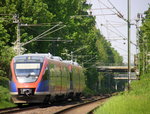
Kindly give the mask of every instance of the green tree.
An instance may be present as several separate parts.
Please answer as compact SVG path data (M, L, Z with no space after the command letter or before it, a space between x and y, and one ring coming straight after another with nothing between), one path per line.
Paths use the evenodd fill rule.
M150 72L150 67L148 61L150 58L149 59L148 55L150 52L150 35L149 30L150 32L150 26L149 28L150 24L150 20L149 22L150 18L150 6L149 8L146 12L145 10L145 15L147 15L143 18L142 22L142 26L140 28L140 37L139 41L140 51L139 56L140 54L140 70L141 74L143 74L149 72Z

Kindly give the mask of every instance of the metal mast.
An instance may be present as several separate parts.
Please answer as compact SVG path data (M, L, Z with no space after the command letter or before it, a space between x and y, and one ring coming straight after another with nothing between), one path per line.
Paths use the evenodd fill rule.
M15 43L15 48L17 55L20 55L21 53L21 49L20 36L20 24L19 17L16 13L14 16L13 14L13 23L16 23L17 25L17 39Z
M130 67L131 61L130 60L131 56L130 53L131 55L130 48L130 32L131 28L130 21L130 9L131 5L130 7L131 3L130 5L130 0L128 0L127 6L128 12L128 22L127 20L128 26L128 90L130 88L130 84L131 70L131 65Z

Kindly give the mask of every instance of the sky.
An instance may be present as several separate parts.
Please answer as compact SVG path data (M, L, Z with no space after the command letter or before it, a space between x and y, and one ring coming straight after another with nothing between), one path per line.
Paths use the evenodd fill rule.
M90 11L88 12L92 12L92 15L96 16L96 26L101 32L106 39L111 43L113 48L118 51L123 58L124 63L127 63L128 59L128 51L127 35L127 23L122 19L117 16L118 12L122 14L125 19L127 19L127 1L129 0L87 0L88 2L88 3L92 4L92 7ZM131 11L130 16L131 22L132 24L136 24L137 14L139 13L143 14L142 13L148 9L150 2L150 0L130 0L131 5L130 10ZM133 63L134 59L134 53L135 55L138 51L136 49L136 29L135 25L132 25L131 28L131 63ZM116 9L116 10L112 7L114 6ZM139 22L140 24L140 21Z

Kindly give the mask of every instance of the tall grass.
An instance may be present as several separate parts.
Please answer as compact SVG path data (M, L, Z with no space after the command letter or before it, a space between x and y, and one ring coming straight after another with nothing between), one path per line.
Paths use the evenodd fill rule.
M141 80L135 81L134 80L131 84L131 90L128 92L124 92L124 93L117 96L112 97L111 99L102 106L95 110L94 114L150 114L150 82L150 74L147 74L143 76L142 75Z
M14 104L10 102L10 97L11 97L9 93L9 90L8 89L1 86L0 87L0 109L8 107L11 107L16 106Z
M12 107L15 106L13 103L12 104L10 99L11 97L9 90L8 84L9 82L8 78L0 76L0 109L8 107Z

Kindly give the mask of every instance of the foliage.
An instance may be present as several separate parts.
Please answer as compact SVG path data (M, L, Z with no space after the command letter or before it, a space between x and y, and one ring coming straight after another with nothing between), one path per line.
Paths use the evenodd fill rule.
M96 92L86 87L83 91L83 95L86 97L90 97L96 94Z
M139 81L134 81L131 85L131 89L130 94L139 95L147 95L145 94L149 95L150 93L150 82L149 84L150 80L150 76L149 78L150 74L150 73L146 74L145 74L141 76Z
M149 74L146 74L141 77L141 80L138 80L131 83L131 90L128 92L124 92L121 94L117 96L112 97L111 99L102 106L96 110L95 111L94 113L97 114L121 114L146 114L150 112L150 104L149 102L150 98L149 93L150 95L150 82L149 84L150 79Z
M139 33L140 35L139 43L140 51L139 55L140 57L140 64L137 65L141 68L139 69L141 73L142 74L150 72L150 67L149 63L150 57L148 55L150 52L150 31L149 33L150 29L150 20L149 22L150 18L150 5L149 8L146 12L145 10L145 16L142 21L142 27L141 25Z
M16 106L14 104L10 103L10 97L11 97L9 93L9 90L5 88L2 86L0 86L0 108L4 108Z
M9 93L8 89L4 88L5 87L0 86L0 102L5 101L9 101L10 99L10 94L7 93Z
M1 76L3 76L8 77L10 73L10 62L12 58L15 54L12 48L7 46L3 46L3 48L1 48L0 53L0 59L1 57L0 64L0 70Z
M96 92L97 90L96 86L97 88L98 79L98 72L96 72L96 68L91 68L87 69L87 72L85 74L87 77L86 83L87 87L91 89L91 90Z
M0 86L2 86L8 89L9 89L9 79L5 77L0 76Z

